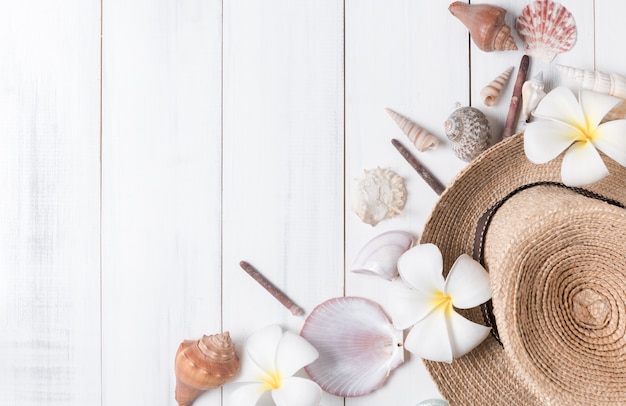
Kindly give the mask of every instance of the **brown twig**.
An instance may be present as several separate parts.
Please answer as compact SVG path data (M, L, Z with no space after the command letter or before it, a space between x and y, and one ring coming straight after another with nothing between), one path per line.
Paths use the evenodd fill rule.
M294 315L299 316L305 314L305 311L297 305L279 289L264 276L255 269L252 265L245 261L240 261L241 268L245 271L284 306Z
M509 110L506 120L504 130L501 138L504 139L511 136L514 132L518 116L521 99L522 87L524 82L525 82L529 67L529 59L528 55L524 55L521 60L519 69L514 87Z
M391 141L393 145L400 153L405 159L425 181L432 189L436 194L441 195L445 189L445 186L440 183L429 170L425 167L411 154L409 150L404 147L397 139L392 139Z

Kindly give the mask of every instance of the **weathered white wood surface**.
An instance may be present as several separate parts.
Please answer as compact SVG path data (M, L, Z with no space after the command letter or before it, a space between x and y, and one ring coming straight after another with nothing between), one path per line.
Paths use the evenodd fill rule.
M485 108L477 95L482 87L510 65L517 67L523 52L483 53L469 39L466 28L446 10L450 1L378 0L291 0L61 1L0 2L0 385L0 405L174 405L173 357L180 341L228 329L240 348L248 334L272 322L298 332L305 318L293 316L239 268L239 260L248 260L308 312L325 299L345 295L366 296L386 305L385 281L348 272L355 255L366 241L386 230L401 229L418 235L437 197L390 145L391 137L410 144L383 108L390 107L423 125L441 138L439 150L415 154L446 184L466 165L454 156L441 127L456 102L481 108L490 118L494 134L501 133L513 86L512 79L495 107ZM560 82L554 62L626 75L626 62L618 46L626 30L615 16L625 14L626 5L608 0L561 0L575 15L579 39L573 50L557 57L552 64L531 60L531 76L543 70L550 88ZM351 188L363 170L378 166L390 168L406 178L409 199L402 215L373 227L361 223L351 209ZM407 354L407 362L394 371L383 388L365 397L344 400L325 393L323 405L411 405L439 394L418 359ZM228 405L229 386L203 394L196 405ZM526 2L490 0L508 10L507 23L512 25Z

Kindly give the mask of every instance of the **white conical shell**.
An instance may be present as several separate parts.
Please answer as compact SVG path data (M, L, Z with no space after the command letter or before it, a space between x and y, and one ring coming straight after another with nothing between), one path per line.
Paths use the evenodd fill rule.
M537 106L539 102L546 94L544 90L543 73L541 72L524 83L522 87L522 114L523 120L528 121L531 114Z
M399 276L397 265L398 258L412 246L413 242L413 238L410 233L403 231L387 231L373 238L364 245L358 254L352 267L352 272L372 275L376 275L388 280L392 280Z
M355 183L353 190L353 197L352 209L364 223L374 226L383 219L393 217L401 213L406 201L406 191L403 178L394 172L387 168L384 169L379 167L371 170L364 170L364 176Z
M612 73L605 73L597 71L586 70L569 66L559 65L555 65L559 71L571 79L585 89L618 97L626 100L626 78L618 74Z
M480 91L480 95L483 101L486 106L490 106L494 105L502 90L508 81L510 76L513 71L514 67L510 66L503 72L497 77L493 80Z
M549 0L537 0L526 5L517 19L516 24L517 31L524 42L524 47L525 53L532 57L550 61L558 54L567 51L572 48L576 41L577 37L577 31L575 22L571 13L562 4Z
M362 396L381 387L391 371L404 361L403 334L393 326L379 305L371 300L359 297L339 297L324 302L315 308L307 318L301 332L302 336L318 350L319 356L317 360L305 367L306 374L325 391L337 396L347 397Z
M420 152L430 149L435 149L439 144L439 139L415 123L396 112L386 107L387 114L388 113L404 133Z

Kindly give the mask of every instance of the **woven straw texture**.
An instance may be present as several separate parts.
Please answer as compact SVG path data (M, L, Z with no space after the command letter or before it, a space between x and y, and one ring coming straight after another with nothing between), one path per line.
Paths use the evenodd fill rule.
M626 400L617 387L626 387L626 350L624 344L624 272L626 265L623 255L626 250L622 234L626 228L621 209L569 191L554 192L561 196L542 210L540 200L529 210L514 206L523 202L524 207L542 192L543 186L535 190L522 192L504 205L496 214L487 233L485 252L486 267L507 267L493 273L512 281L492 281L495 314L506 350L491 336L471 352L449 364L424 361L442 395L453 405L522 405L563 404L562 399L583 398L582 404L604 404ZM489 209L519 187L536 182L560 182L561 159L542 165L534 165L527 160L523 151L523 135L519 134L497 144L473 161L452 183L440 197L424 227L419 243L435 243L444 256L444 272L448 271L459 254L472 254L477 220ZM586 188L607 198L626 204L626 170L603 155L611 175ZM603 222L600 227L588 227L589 232L576 247L564 229L545 230L558 220L577 235L581 224ZM587 379L596 380L608 379L603 387L613 394L604 399L592 385L583 385ZM475 322L484 323L479 310L458 311ZM538 236L545 239L542 244L514 247L514 243L529 241ZM548 270L555 267L564 270L546 285L544 280L552 275ZM539 274L526 279L525 267L537 267ZM583 202L574 207L559 218L557 214L566 209L569 201ZM551 259L559 264L544 263L547 250L558 252ZM543 327L539 338L552 341L537 342L535 327ZM524 304L515 303L518 288ZM539 214L543 220L531 228ZM590 241L598 244L581 250ZM613 234L619 235L614 241L606 238ZM586 276L577 277L577 269ZM510 303L500 307L500 300ZM552 287L542 291L538 286ZM552 364L563 364L554 370ZM571 308L559 308L561 303ZM595 282L606 277L609 281ZM590 206L603 208L595 211ZM517 271L506 273L507 268ZM605 220L614 226L604 224Z

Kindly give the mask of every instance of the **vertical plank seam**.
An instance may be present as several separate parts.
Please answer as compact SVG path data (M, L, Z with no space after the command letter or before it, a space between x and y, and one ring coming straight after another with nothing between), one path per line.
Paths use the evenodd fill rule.
M103 238L102 234L103 226L103 25L104 21L103 14L103 6L104 0L100 0L100 64L99 115L99 156L99 195L99 278L99 322L100 330L99 334L100 338L100 405L103 405L104 388L103 381L103 361L104 357L103 350L103 248L102 244Z
M342 210L343 218L343 256L342 254L343 273L342 296L346 296L347 252L346 240L347 232L347 223L346 219L347 201L347 195L346 191L347 183L346 177L347 171L346 164L347 150L346 121L347 123L346 110L346 95L347 91L346 78L346 59L347 61L346 52L346 20L346 0L343 0L342 32L343 36L342 40L343 44L343 56L342 60L343 78L343 129L343 183L342 187L343 199L343 206ZM343 405L346 406L346 399L344 396L343 401Z
M223 333L224 327L224 312L223 308L224 286L224 241L223 237L224 223L224 164L224 0L221 0L221 7L220 12L221 16L220 23L220 92L220 179L220 272L220 329ZM223 386L220 389L220 405L225 406L224 398L225 394Z
M594 70L597 70L597 37L596 26L597 28L596 20L597 12L596 14L597 7L596 0L593 0L592 4L593 10L592 9L593 17L592 15L593 27L593 66Z

